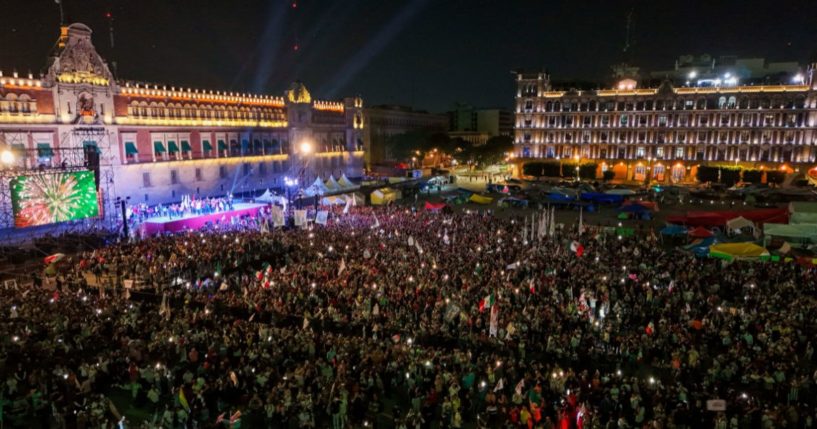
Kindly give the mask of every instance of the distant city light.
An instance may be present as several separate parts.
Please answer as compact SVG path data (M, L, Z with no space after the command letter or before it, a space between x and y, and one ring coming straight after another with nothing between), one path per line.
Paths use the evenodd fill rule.
M689 79L693 79L697 77L697 72L694 70L693 70L688 73L688 77Z

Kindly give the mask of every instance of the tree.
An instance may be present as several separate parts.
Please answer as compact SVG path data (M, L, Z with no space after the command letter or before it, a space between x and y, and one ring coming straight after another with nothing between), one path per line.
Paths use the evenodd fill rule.
M603 179L605 182L609 182L611 180L615 177L615 172L611 170L607 170L603 172Z
M387 158L397 160L404 160L409 159L414 155L416 150L423 150L423 146L427 143L431 135L428 131L422 130L414 130L388 137L386 141L386 150Z
M499 163L505 159L508 153L513 151L513 142L511 138L507 136L493 136L486 143L480 146L473 146L458 152L465 162L469 160L474 162L479 166L483 167L489 165Z

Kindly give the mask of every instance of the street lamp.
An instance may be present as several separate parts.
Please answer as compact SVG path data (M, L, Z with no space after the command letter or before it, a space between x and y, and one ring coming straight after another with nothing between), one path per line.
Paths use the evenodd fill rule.
M301 154L303 155L307 155L311 153L313 151L313 147L312 143L308 140L303 140L299 145L299 149Z

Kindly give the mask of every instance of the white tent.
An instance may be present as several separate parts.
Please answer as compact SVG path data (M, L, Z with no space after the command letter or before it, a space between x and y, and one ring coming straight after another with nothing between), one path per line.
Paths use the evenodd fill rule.
M337 192L341 190L342 190L341 187L332 174L329 178L325 183L325 186L329 192Z
M272 202L273 200L273 196L269 189L267 189L262 195L254 199L258 202Z
M345 196L341 195L339 196L330 196L324 197L320 200L320 204L323 205L345 205L347 200Z
M753 235L756 233L756 228L755 224L751 221L741 216L731 219L726 222L726 227L732 232L737 232L744 228L750 228Z
M313 184L304 190L304 194L309 197L317 195L322 195L328 193L327 187L323 183L319 176Z
M359 188L359 185L356 185L348 179L344 173L340 178L338 182L338 184L343 190L355 189Z
M287 202L285 197L273 194L267 189L263 194L255 199L256 202L278 204L286 206Z

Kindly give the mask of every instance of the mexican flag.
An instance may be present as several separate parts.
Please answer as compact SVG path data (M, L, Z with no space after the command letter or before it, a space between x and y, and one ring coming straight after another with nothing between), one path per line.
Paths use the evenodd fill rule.
M584 247L580 242L573 240L570 245L570 250L575 253L577 257L581 257L583 255L584 251Z
M491 294L487 296L480 300L479 305L479 310L480 312L484 311L485 308L490 308L494 305L495 301L494 295L492 292Z

